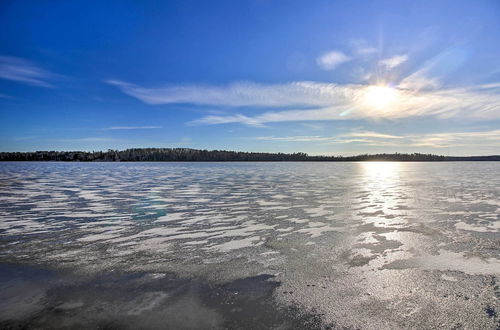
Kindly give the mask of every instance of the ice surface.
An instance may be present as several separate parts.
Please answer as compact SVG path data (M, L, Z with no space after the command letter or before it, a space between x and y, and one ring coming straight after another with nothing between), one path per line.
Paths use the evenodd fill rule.
M500 164L487 162L463 163L66 163L0 163L0 261L4 263L39 264L58 269L68 269L75 273L95 275L113 272L161 274L172 271L180 278L201 278L216 285L261 274L274 274L281 287L274 291L274 298L279 304L317 315L325 325L350 328L402 328L423 326L429 328L495 328L499 321L484 310L499 311L500 241ZM158 290L142 294L125 310L131 315L149 313L170 299L168 294ZM66 301L60 308L67 310L79 310L81 301ZM42 299L40 291L34 290L33 302ZM36 312L36 307L22 301L28 310Z

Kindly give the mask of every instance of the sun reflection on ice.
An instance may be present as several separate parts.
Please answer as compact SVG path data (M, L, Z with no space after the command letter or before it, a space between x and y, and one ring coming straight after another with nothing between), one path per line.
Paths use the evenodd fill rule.
M409 164L398 162L379 162L366 162L358 163L362 182L363 191L366 196L363 203L366 207L358 214L368 230L358 237L361 238L355 248L364 247L367 251L371 259L364 269L359 269L363 277L362 285L372 296L382 300L390 300L400 297L403 290L409 293L415 290L415 283L409 282L409 278L398 270L386 269L382 270L386 264L414 257L409 249L419 248L419 241L414 239L417 234L401 230L409 227L407 212L407 193L405 183L408 179L409 171L408 171ZM410 312L414 312L407 303L400 300L401 305L409 308Z
M373 161L371 162L366 162L360 163L363 169L364 174L371 178L389 179L393 176L398 173L401 167L401 162Z
M398 210L404 194L401 176L405 164L397 162L364 162L359 164L362 177L364 190L368 193L368 206L364 212L369 222L374 222L379 226L393 225L400 222L400 217L398 217Z
M370 262L370 267L379 268L394 261L408 259L414 256L413 251L426 251L432 238L428 227L416 221L412 196L414 192L408 184L412 179L412 164L401 162L364 162L358 163L364 195L364 200L360 203L365 206L357 214L362 223L372 227L369 232L364 234L364 237L370 236L378 241L364 246L371 251L376 258ZM365 238L362 242L369 242ZM396 284L397 280L391 279Z

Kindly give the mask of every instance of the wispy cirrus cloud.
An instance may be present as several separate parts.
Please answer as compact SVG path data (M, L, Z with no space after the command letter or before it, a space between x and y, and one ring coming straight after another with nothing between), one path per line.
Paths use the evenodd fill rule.
M398 87L402 89L421 90L432 89L436 89L440 87L442 83L436 78L432 78L427 75L422 71L418 71L404 79L399 83Z
M397 67L402 64L408 60L408 56L406 55L398 55L388 58L384 59L380 61L379 60L379 64L383 66L388 69L393 69Z
M31 62L21 58L9 56L0 56L0 78L38 87L53 88L55 87L47 81L56 76L56 75L43 69Z
M218 107L219 114L211 114L190 122L190 124L203 125L238 123L251 126L263 126L268 123L276 122L345 120L392 119L416 117L455 118L466 120L500 120L500 83L495 83L464 86L459 88L443 87L443 79L450 73L458 69L467 58L467 53L459 48L452 48L441 53L427 61L419 68L409 75L398 78L394 71L384 77L377 74L377 81L383 81L388 85L350 84L342 84L308 81L298 81L275 84L266 84L251 82L237 82L225 85L173 85L161 87L145 87L118 80L109 80L105 82L117 87L124 93L148 104L166 104L183 103ZM331 68L350 59L346 54L335 51L325 54L317 60ZM377 63L390 69L397 67L408 60L408 55L402 54L381 60ZM245 107L253 108L251 114L245 112Z
M378 48L374 47L368 43L364 40L360 39L355 39L350 41L350 44L352 48L354 53L359 56L363 57L372 55L378 52Z
M106 82L120 88L122 92L149 104L162 104L185 103L204 105L235 107L249 106L262 107L275 107L298 106L314 107L331 105L337 103L339 98L347 91L346 86L305 81L293 82L282 84L263 84L248 82L238 82L223 86L186 85L182 86L170 86L155 88L147 88L116 80L107 80Z
M441 87L444 79L452 73L460 69L469 56L469 52L461 48L451 48L440 53L428 60L419 68L414 72L400 81L398 87L411 90L428 90L437 89Z
M279 137L275 136L264 136L254 138L257 140L275 142L275 141L292 142L312 142L329 144L354 143L363 143L367 144L378 143L385 143L384 140L400 139L404 139L406 136L396 136L382 133L367 131L360 131L358 132L352 132L328 136L321 136L317 135L311 136L283 136Z
M275 141L296 142L316 142L331 141L335 138L330 137L316 136L289 136L281 137L269 136L265 136L263 137L258 137L254 138L257 140L270 141Z
M161 126L113 126L109 127L103 129L105 130L134 130L151 129L160 129L163 127Z
M354 137L362 137L373 138L392 139L399 139L403 138L402 136L394 135L387 134L370 131L360 131L356 132L353 132L344 134L341 136Z
M453 132L395 135L371 131L355 131L329 136L321 136L317 135L309 136L286 136L282 137L270 136L257 137L256 139L261 141L276 142L308 142L328 144L345 144L354 143L366 146L385 147L389 146L404 149L408 147L426 147L439 149L443 148L458 147L478 147L496 150L500 154L500 130L489 130L487 131Z
M314 130L321 131L325 129L325 125L320 123L308 123L306 122L301 124L303 127Z
M68 138L52 139L48 139L52 141L63 142L110 142L117 141L117 140L113 138L101 137L84 137L80 138Z
M225 86L200 86L194 85L157 88L147 88L123 82L109 81L110 84L117 86L125 93L149 104L191 103L192 104L231 107L288 108L293 109L267 111L256 115L248 115L241 113L222 115L209 115L194 121L193 124L217 124L238 123L257 126L276 122L387 118L391 119L421 116L433 116L441 118L461 117L468 119L500 119L500 84L478 85L460 88L431 90L414 90L355 84L344 85L306 81L277 84L236 83ZM382 93L387 94L390 100L381 106L377 106L377 88L382 88Z
M344 53L340 51L332 51L325 53L320 56L316 59L316 63L324 70L332 70L336 68L340 65L351 60L352 60L352 58Z
M444 148L452 146L471 146L475 145L484 146L488 145L492 146L496 146L498 152L500 153L500 130L492 130L488 131L457 132L445 133L437 133L408 136L412 141L412 146L428 146L438 148Z
M332 95L334 102L329 106L313 109L299 109L279 111L269 111L253 116L248 116L241 114L236 114L221 116L207 116L192 122L196 124L213 124L240 123L248 125L261 125L274 122L307 121L361 119L392 119L414 117L434 116L443 119L456 117L467 119L487 120L500 118L500 86L477 86L465 88L421 92L396 89L391 90L391 101L382 107L377 107L369 102L375 97L371 95L374 87L365 85L352 85L348 86L336 86Z

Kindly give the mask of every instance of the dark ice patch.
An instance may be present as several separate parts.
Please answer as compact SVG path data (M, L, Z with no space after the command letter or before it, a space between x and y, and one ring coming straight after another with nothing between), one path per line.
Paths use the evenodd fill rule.
M265 274L239 279L223 284L213 284L200 279L181 279L172 274L161 273L106 273L98 276L84 277L26 266L0 264L0 279L2 280L0 325L1 329L36 329L43 328L60 329L64 328L79 329L99 328L106 329L213 329L224 328L253 329L276 328L322 328L321 320L316 316L302 312L296 308L280 306L274 300L273 293L280 285L272 275Z

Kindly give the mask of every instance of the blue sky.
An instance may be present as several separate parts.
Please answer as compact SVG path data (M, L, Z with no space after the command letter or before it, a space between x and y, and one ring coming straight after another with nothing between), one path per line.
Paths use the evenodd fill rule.
M424 152L459 155L500 154L500 1L291 1L256 0L252 1L1 1L0 9L0 151L60 150L101 150L134 147L181 147L254 151L306 152L312 154L350 154L384 152Z

